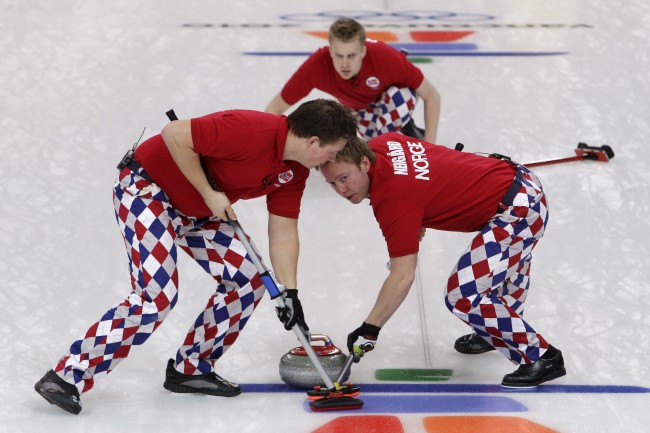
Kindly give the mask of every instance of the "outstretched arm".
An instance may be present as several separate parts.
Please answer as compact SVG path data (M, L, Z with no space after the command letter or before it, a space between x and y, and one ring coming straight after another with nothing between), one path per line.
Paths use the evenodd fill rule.
M417 264L417 254L413 254L391 259L390 273L383 284L373 308L364 322L380 327L382 327L395 312L405 299L415 278L415 272Z
M439 93L430 81L425 77L422 83L416 90L417 95L423 100L424 104L425 136L425 140L431 143L436 143L439 120L441 108L441 98Z
M284 295L284 307L276 307L278 317L287 330L293 329L294 325L298 325L307 338L309 329L306 323L301 303L298 298L297 283L297 264L299 252L299 243L297 225L297 219L288 218L269 214L269 244L270 256L275 275L279 283L285 286Z
M279 282L289 289L297 289L297 265L299 253L299 241L297 223L297 219L288 218L272 214L269 214L268 229L270 258L274 272Z
M355 358L355 363L365 353L373 350L382 327L400 306L407 295L413 282L417 263L417 254L410 255L391 259L391 270L381 289L374 306L363 324L348 335L347 344L348 350L361 356Z
M281 93L278 93L270 102L266 107L265 112L279 115L284 113L291 105L289 104L282 98Z

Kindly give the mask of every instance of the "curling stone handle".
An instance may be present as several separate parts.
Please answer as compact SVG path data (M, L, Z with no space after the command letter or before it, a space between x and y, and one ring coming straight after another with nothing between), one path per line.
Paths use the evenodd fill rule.
M334 345L330 337L326 335L322 334L311 334L310 342L311 341L320 341L324 342L326 346L330 345Z

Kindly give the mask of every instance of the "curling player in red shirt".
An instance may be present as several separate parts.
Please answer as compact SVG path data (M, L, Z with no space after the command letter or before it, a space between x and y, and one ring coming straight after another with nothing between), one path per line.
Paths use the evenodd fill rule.
M472 329L472 333L459 338L454 348L461 353L478 354L495 349L519 368L503 377L501 386L512 388L529 388L566 375L561 352L550 344L522 315L529 287L532 251L544 233L548 218L546 197L539 179L526 167L499 155L483 156L461 152L408 137L399 133L387 133L366 143L360 139L353 140L338 154L335 162L327 162L319 168L325 179L338 194L353 204L361 203L368 199L386 242L390 261L390 272L379 292L375 303L362 325L348 335L348 349L362 354L373 349L380 331L406 297L414 280L418 261L419 243L426 229L477 233L452 270L445 289L445 304L450 311Z
M410 62L404 53L380 41L367 39L364 27L353 19L343 18L335 21L330 27L328 36L329 44L316 51L305 61L268 105L264 111L281 114L316 88L336 98L344 105L357 113L359 132L366 141L381 134L392 131L400 131L407 135L432 142L436 141L441 105L439 93L430 81L425 78L421 70ZM418 97L423 101L425 129L417 128L412 117Z
M98 378L111 371L128 356L133 345L143 345L177 303L179 275L177 264L179 247L202 267L214 280L214 291L190 328L174 356L168 360L164 388L174 393L195 393L231 397L242 393L239 385L222 378L216 372L220 359L235 342L265 292L265 287L257 269L229 221L238 219L232 206L238 200L266 196L270 256L277 281L285 287L285 308L277 313L287 330L297 324L307 331L297 289L297 267L299 248L297 224L303 192L311 168L333 159L351 137L356 137L356 120L350 110L335 101L320 99L304 103L287 117L248 110L228 110L186 120L173 120L157 135L130 150L118 165L119 173L113 192L115 215L126 246L130 275L130 292L123 301L109 309L70 346L68 352L35 385L35 390L49 402L75 415L82 410L80 395L90 390Z

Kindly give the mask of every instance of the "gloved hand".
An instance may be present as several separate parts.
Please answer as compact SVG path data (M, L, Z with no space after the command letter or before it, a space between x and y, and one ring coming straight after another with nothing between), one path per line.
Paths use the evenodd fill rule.
M360 357L362 357L364 353L373 350L381 328L380 327L363 322L361 326L348 335L347 344L349 352L354 354L354 361L359 362Z
M305 321L300 300L298 298L298 293L297 289L286 289L282 294L284 303L284 307L276 307L276 312L278 317L283 324L286 330L291 330L296 323L302 328L304 334L309 335L308 333L309 329Z

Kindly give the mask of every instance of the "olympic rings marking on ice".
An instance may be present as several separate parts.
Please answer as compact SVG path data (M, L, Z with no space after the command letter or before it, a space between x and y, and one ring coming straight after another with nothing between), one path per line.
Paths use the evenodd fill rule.
M450 22L487 21L494 20L496 17L490 15L469 13L459 13L447 11L399 11L393 12L371 11L343 11L327 11L315 13L303 13L282 15L278 18L289 21L294 21L313 22L343 18L352 18L356 20L375 21L384 21L388 22L421 20L442 21Z

